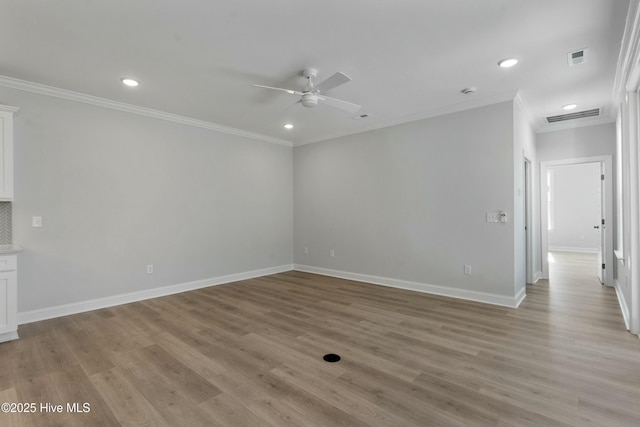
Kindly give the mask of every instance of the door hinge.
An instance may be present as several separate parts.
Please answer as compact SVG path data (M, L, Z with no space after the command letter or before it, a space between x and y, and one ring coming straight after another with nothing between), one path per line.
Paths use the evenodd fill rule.
M605 181L603 180L605 180L605 175L603 174L601 174L601 180Z
M601 222L602 225L605 225L605 219L602 219Z
M605 265L604 262L602 265L602 269L605 269Z

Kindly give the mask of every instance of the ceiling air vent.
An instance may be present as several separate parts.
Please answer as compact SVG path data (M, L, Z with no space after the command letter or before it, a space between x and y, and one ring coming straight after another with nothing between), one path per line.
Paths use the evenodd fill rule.
M562 115L552 116L546 118L548 123L553 123L557 122L577 119L589 117L600 116L600 108L588 110L572 113Z
M586 60L587 48L586 48L576 51L567 53L568 59L568 65L571 67L577 65L583 64Z

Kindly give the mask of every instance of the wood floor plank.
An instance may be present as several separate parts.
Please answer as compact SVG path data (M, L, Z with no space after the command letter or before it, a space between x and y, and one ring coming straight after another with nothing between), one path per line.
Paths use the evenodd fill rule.
M527 287L527 297L517 310L293 271L20 326L20 340L0 344L0 400L8 401L62 404L87 401L92 406L89 413L64 413L0 414L0 425L157 426L430 426L640 426L640 340L626 332L614 289L601 286L595 276L597 258L591 254L552 253L549 279ZM338 363L323 362L322 355L332 352L343 357Z
M246 407L241 404L235 399L224 393L212 398L198 405L210 416L211 426L229 427L228 426L244 427L261 426L268 427L273 426L257 416Z
M107 371L102 371L91 376L90 379L96 388L99 389L105 401L121 425L126 426L163 426L169 424L167 420L162 417L142 394L131 383L121 369L114 368Z

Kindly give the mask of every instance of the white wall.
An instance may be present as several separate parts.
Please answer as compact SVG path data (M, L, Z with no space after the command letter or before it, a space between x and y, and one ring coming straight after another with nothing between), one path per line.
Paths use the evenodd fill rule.
M585 251L586 252L597 252L600 245L600 231L593 226L599 225L601 217L600 186L600 165L596 163L588 163L584 164L570 165L553 167L554 225L554 229L549 231L549 249Z
M294 260L298 267L333 274L338 274L418 289L478 299L500 296L510 303L514 303L514 223L498 224L486 222L486 211L506 210L512 217L514 204L514 112L513 101L489 106L294 148ZM472 264L472 276L464 275L464 264ZM330 257L330 250L335 250L335 258Z
M6 88L0 88L0 103L21 107L15 119L15 201L13 205L14 241L25 248L19 256L19 311L24 312L250 271L292 265L292 148L128 113ZM43 228L31 228L32 215L43 216ZM154 274L146 274L146 264L154 264Z

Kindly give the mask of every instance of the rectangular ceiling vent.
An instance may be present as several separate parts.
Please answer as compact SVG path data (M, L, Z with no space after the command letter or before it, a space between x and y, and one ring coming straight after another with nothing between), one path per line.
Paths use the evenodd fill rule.
M586 61L587 48L582 49L577 51L567 53L568 59L568 64L570 67L582 64Z
M577 119L589 117L600 116L600 108L588 110L572 113L554 116L546 117L548 123L553 123L557 122Z

